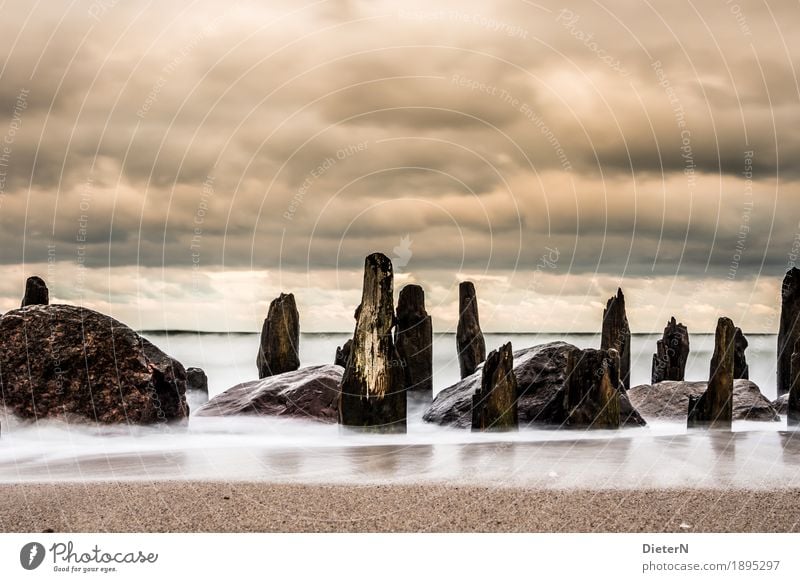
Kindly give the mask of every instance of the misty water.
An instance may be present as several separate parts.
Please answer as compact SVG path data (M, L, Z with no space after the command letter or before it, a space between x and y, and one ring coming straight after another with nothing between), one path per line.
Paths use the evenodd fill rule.
M651 422L648 427L605 431L585 431L524 428L515 433L478 433L423 423L421 406L410 406L407 435L344 434L338 426L299 419L256 417L191 417L187 426L153 427L122 426L106 427L67 425L57 420L24 425L6 420L0 440L0 482L187 479L248 480L271 482L354 483L403 483L434 482L551 487L618 488L684 486L709 487L771 487L800 486L800 443L782 422L735 422L732 432L687 431L683 422ZM187 366L199 366L207 372L211 397L240 382L256 379L257 334L147 333L147 338ZM751 334L747 353L751 377L769 399L775 398L776 336ZM436 334L434 341L434 388L436 392L459 380L454 334ZM516 349L560 339L581 347L599 347L598 334L486 334L487 350L510 340ZM349 338L347 334L302 334L300 347L302 365L332 363L336 347ZM632 385L648 383L657 334L635 335L632 342ZM707 380L714 339L712 334L695 334L690 337L692 349L687 368L687 380Z

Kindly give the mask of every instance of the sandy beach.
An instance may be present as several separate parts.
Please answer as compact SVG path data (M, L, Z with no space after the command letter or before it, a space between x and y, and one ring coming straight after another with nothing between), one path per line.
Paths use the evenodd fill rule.
M782 489L777 491L672 489L646 490L544 490L436 485L400 486L281 485L258 483L188 482L164 482L0 485L0 531L12 532L310 532L800 532L800 489Z

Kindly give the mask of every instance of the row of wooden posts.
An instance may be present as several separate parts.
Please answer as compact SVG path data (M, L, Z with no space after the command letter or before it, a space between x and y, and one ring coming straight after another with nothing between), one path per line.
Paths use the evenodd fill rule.
M430 399L433 393L432 322L425 308L424 290L418 285L407 285L400 291L396 312L393 295L393 270L390 258L376 252L366 257L361 302L355 313L356 322L353 337L337 350L334 362L344 367L338 418L343 426L390 431L406 431L407 394ZM600 351L591 356L584 350L578 358L585 361L567 363L567 405L574 416L590 409L592 418L583 419L593 426L604 426L602 415L619 418L617 394L630 388L631 333L627 318L624 295L621 289L608 302L604 311ZM517 426L516 404L519 393L527 388L518 386L513 371L513 354L510 342L487 356L479 318L475 286L467 280L459 285L459 316L456 339L461 378L474 374L484 361L480 386L473 396L472 417L475 430L513 428ZM707 392L689 401L688 426L730 427L732 418L733 379L749 377L745 353L748 341L730 319L723 317L718 320ZM777 375L778 395L789 393L789 423L800 424L800 270L794 268L787 273L782 288L781 324L779 329ZM261 378L299 368L299 314L292 294L282 294L272 302L263 325L257 364ZM651 383L669 380L683 381L689 352L688 328L672 318L658 341L652 364ZM591 370L603 370L603 381L591 377ZM588 399L603 406L582 407Z

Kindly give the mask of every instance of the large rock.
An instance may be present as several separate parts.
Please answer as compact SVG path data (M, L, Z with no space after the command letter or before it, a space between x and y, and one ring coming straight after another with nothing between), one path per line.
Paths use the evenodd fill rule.
M486 358L486 352L485 341L480 326L478 310L478 305L475 288L472 282L466 281L459 284L459 317L456 337L460 371L462 379L474 373L477 368Z
M778 357L777 380L777 392L778 396L788 393L791 387L791 360L794 348L800 338L800 269L793 268L787 272L783 281L781 294L782 304L777 351Z
M734 379L749 379L749 367L746 358L746 350L749 344L741 329L737 327L735 331L734 346Z
M665 381L651 385L647 384L634 387L628 393L632 404L647 420L671 420L686 421L690 396L700 397L707 389L708 381ZM761 392L758 386L751 380L733 380L732 420L778 421L780 412Z
M662 339L658 340L656 353L653 357L651 376L651 383L653 384L667 380L676 381L683 381L685 377L685 369L690 351L690 346L688 330L686 326L676 321L673 316L665 328Z
M567 360L569 353L579 348L564 342L554 342L519 350L513 352L514 374L518 388L518 418L520 424L563 425L567 416L564 406ZM471 427L472 397L481 385L483 365L474 374L439 392L423 417L425 421L443 425L465 428ZM620 408L621 424L628 426L645 426L645 421L633 407L624 392L620 392Z
M604 428L616 429L620 427L620 362L618 353L615 349L603 350L587 349L585 350L572 350L568 355L566 373L567 377L565 390L564 405L566 416L564 424L571 427Z
M621 383L626 391L630 388L631 348L631 333L626 313L625 298L622 290L618 289L617 294L608 300L603 316L601 343L601 349L606 351L613 349L618 352L620 360L620 367L619 371Z
M7 410L24 419L60 417L110 423L151 424L186 418L189 412L185 397L186 373L181 364L168 356L127 326L112 318L88 309L65 305L38 305L8 312L0 318L0 371L2 375L3 402Z
M500 349L491 352L482 368L481 385L477 392L473 395L472 406L472 431L505 431L516 430L518 426L517 398L518 394L516 379L513 373L513 356L510 342L503 345Z
M403 368L406 386L410 393L424 397L430 400L433 396L433 367L432 350L433 334L431 318L425 310L425 300L423 288L418 285L406 285L399 294L397 309L397 325L395 331L395 343Z
M37 276L27 278L25 292L20 306L23 307L34 305L49 305L49 291L44 280Z
M711 361L708 387L700 397L690 396L688 404L688 427L707 426L713 428L730 428L732 420L732 408L734 373L734 360L736 328L730 319L723 317L718 320L715 336L715 346Z
M297 370L237 385L216 396L195 412L197 416L264 415L303 418L332 423L337 421L338 413L339 387L343 372L341 367L334 365L321 365L302 368Z
M300 343L299 315L293 294L287 294L281 293L279 297L273 300L270 305L267 317L263 323L257 360L259 379L297 369L300 365L299 356Z
M361 304L356 311L356 322L351 353L343 376L339 412L339 421L343 426L385 432L406 432L407 395L402 365L393 341L392 332L395 322L393 298L393 272L391 260L383 254L375 253L366 257Z

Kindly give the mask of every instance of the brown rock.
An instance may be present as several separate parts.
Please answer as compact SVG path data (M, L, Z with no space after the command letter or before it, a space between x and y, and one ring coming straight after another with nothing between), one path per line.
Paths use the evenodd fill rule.
M478 309L478 305L475 288L472 282L466 281L459 284L459 318L456 337L460 369L462 379L474 373L480 363L486 359L486 350L484 338L480 327Z
M281 293L279 297L273 300L270 305L267 316L263 324L257 361L259 379L297 369L300 367L299 352L300 333L299 328L299 315L293 294L285 294Z
M686 422L690 395L699 398L708 388L708 381L665 381L651 385L647 384L634 387L627 393L633 405L647 420L681 420ZM745 420L771 422L780 420L779 402L770 402L761 392L758 386L750 380L734 380L732 410L732 420Z
M186 373L182 365L162 352L143 337L115 319L85 308L65 305L36 305L9 312L0 317L0 369L2 373L3 403L10 412L24 419L59 417L109 423L151 424L183 419L189 415L185 397Z
M216 396L194 413L199 416L263 415L302 418L331 423L336 423L338 416L339 386L341 382L343 371L338 365L323 365L308 367L237 385Z
M405 381L401 362L393 341L392 332L395 322L393 299L393 271L391 261L384 254L374 253L366 258L361 304L356 311L356 323L351 354L343 375L339 411L340 422L343 426L386 432L405 432L407 407Z
M513 371L513 355L510 341L499 349L491 352L483 365L481 386L472 397L472 431L509 431L518 429L517 384Z
M630 388L630 357L631 334L626 313L625 298L622 290L618 289L617 295L609 299L603 315L601 350L607 350L613 349L618 352L620 360L619 375L623 386L626 391Z

